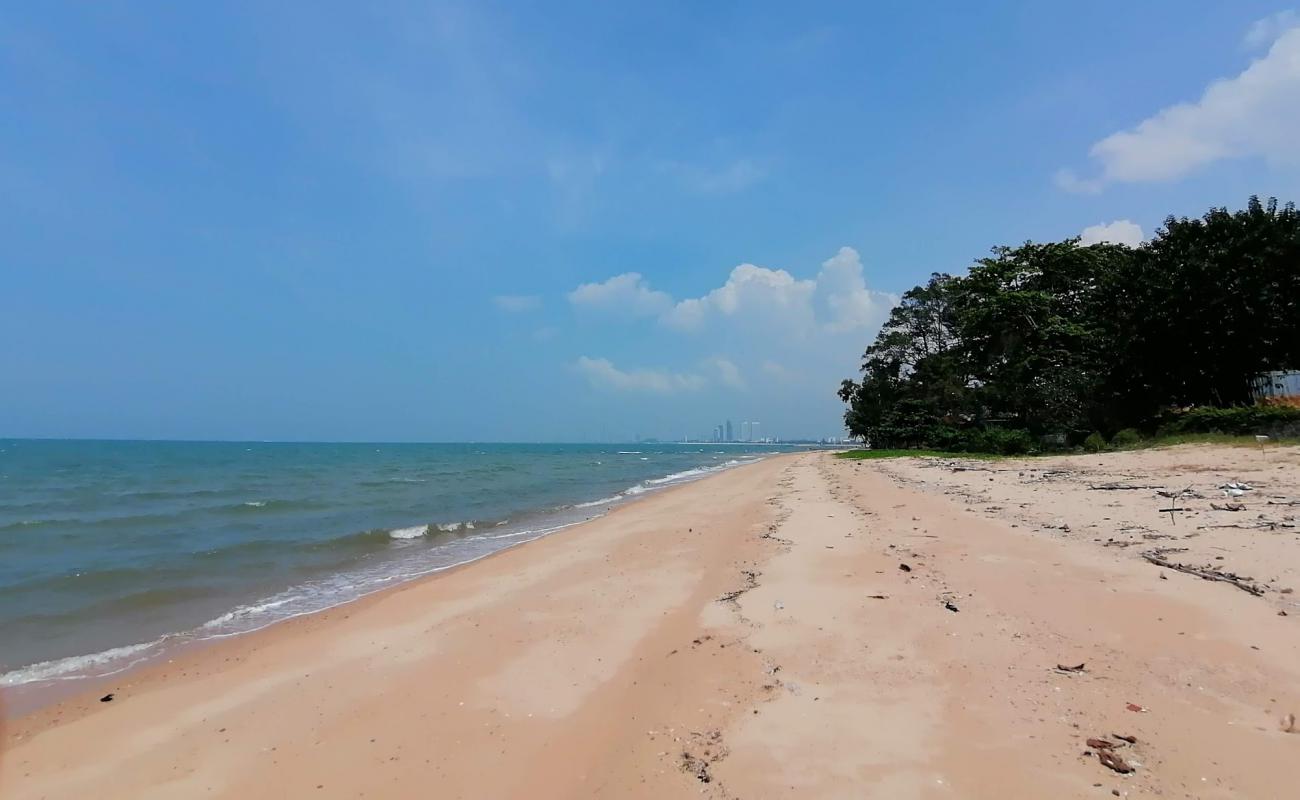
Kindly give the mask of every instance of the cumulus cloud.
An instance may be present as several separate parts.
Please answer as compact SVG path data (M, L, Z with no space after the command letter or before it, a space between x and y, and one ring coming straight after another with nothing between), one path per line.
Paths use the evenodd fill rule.
M492 298L497 308L504 311L515 313L533 310L541 307L541 298L535 295L499 295Z
M834 331L847 331L880 326L899 299L896 295L870 290L866 285L863 266L858 252L851 247L841 247L837 254L823 263L816 281L816 298L824 310L827 328Z
M747 263L735 267L724 284L701 297L681 300L662 316L662 321L671 327L683 330L700 328L711 317L735 317L742 314L759 316L782 321L800 323L811 320L811 300L817 284L811 280L798 280L784 270L766 268Z
M648 403L672 395L689 395L693 401L710 402L717 413L747 419L818 418L833 426L843 411L834 393L843 378L856 374L862 353L899 298L871 287L859 252L847 247L838 249L813 272L799 273L745 262L721 274L712 289L679 300L653 289L641 275L619 276L610 281L580 287L571 294L575 307L641 308L645 318L637 332L644 340L631 342L638 352L656 354L649 368L631 368L590 354L573 364L574 373L599 390L625 392L632 403L636 392ZM653 302L638 302L637 296L654 295Z
M807 333L820 326L832 331L842 332L878 326L899 299L894 295L867 288L860 256L852 247L842 247L837 254L823 263L816 279L797 279L787 271L745 264L735 267L724 284L701 297L682 300L661 316L662 322L672 328L687 331L699 329L710 319L745 319L765 325L777 325L784 329Z
M1263 42L1273 39L1268 51L1239 74L1212 82L1197 101L1177 104L1161 110L1129 130L1117 132L1093 144L1089 154L1099 168L1096 177L1082 179L1067 169L1056 174L1057 185L1072 191L1096 191L1110 183L1164 181L1180 178L1217 161L1258 157L1272 164L1300 165L1300 149L1294 145L1295 132L1300 126L1300 29L1294 16L1261 21L1258 34L1253 27L1248 38Z
M635 316L652 316L662 313L672 305L672 299L667 293L651 289L640 273L630 272L615 276L603 282L582 284L568 294L569 301L576 307L627 314Z
M1300 25L1300 19L1294 10L1284 10L1252 23L1243 39L1244 46L1250 49L1260 49L1266 47L1275 41L1285 32Z
M1123 244L1132 247L1136 247L1144 241L1145 237L1140 226L1127 219L1123 219L1107 223L1102 223L1084 228L1080 235L1080 244L1085 246L1101 243Z
M593 388L608 389L618 391L663 394L670 394L701 389L707 383L702 376L694 374L683 374L657 369L620 369L607 359L582 356L575 363L576 369L585 376Z

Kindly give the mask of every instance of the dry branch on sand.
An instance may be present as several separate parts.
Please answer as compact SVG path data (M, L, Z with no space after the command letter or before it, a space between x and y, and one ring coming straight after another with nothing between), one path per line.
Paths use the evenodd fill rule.
M1228 583L1255 596L1263 596L1264 590L1250 582L1252 579L1209 567L1197 567L1168 560L1165 556L1167 553L1180 551L1182 549L1157 549L1142 553L1143 558L1149 562L1158 566L1199 577L1205 580Z

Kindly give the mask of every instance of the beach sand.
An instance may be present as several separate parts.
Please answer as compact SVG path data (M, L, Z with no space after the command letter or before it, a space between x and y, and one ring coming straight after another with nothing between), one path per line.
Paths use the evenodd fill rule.
M1122 796L1290 798L1300 794L1300 733L1286 733L1284 717L1300 711L1300 600L1300 529L1291 527L1300 502L1300 449L1177 448L1121 454L991 462L916 460L853 462L819 452L775 457L656 494L566 531L329 611L185 653L9 723L0 770L0 798L373 797L1053 798ZM1235 573L1262 595L1149 563L1141 554L1157 549L1165 561ZM1131 773L1121 774L1102 764L1087 739L1107 739ZM1253 489L1228 499L1218 486L1244 480ZM1089 488L1110 483L1165 488L1121 489Z

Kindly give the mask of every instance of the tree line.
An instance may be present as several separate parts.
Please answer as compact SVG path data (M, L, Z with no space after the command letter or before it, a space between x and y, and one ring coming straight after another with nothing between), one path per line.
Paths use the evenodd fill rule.
M874 446L1018 452L1047 445L1073 446L1094 432L1109 436L1124 429L1153 430L1172 408L1249 405L1251 378L1267 370L1300 369L1300 217L1294 205L1250 198L1245 210L1212 209L1199 219L1168 217L1153 238L1137 247L1106 243L1083 246L1079 239L996 248L962 275L938 274L904 294L864 356L859 380L844 380L838 395L846 402L845 427Z

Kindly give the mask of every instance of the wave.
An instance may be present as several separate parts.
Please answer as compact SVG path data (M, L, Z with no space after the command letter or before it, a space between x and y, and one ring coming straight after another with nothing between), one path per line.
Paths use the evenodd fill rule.
M169 637L161 637L152 641L115 648L92 654L55 659L26 666L0 675L0 686L12 687L27 683L69 680L90 677L103 677L121 672L146 660L154 649L158 648Z
M0 525L0 532L14 530L38 528L43 526L75 523L79 521L74 519L50 518L48 519L40 519L20 520Z
M578 509L608 506L621 500L647 493L656 489L701 478L732 467L759 461L759 457L747 459L733 459L717 465L696 467L655 478L647 479L630 487L615 495L581 503L573 504L570 508Z
M716 468L699 467L675 473L670 474L660 478L646 480L645 484L654 485L660 485L687 480L691 478L704 476L718 470Z
M463 531L471 531L476 529L476 521L460 521L445 523L435 523L394 529L387 532L390 538L400 540L408 540L423 537L435 531L442 533L455 533ZM504 524L509 520L495 524L499 525Z
M409 540L425 536L429 530L429 525L420 525L411 527L394 529L387 532L390 538L398 540Z
M614 503L621 499L623 495L616 495L608 497L602 498L592 501L574 504L571 508L588 508L607 505Z

